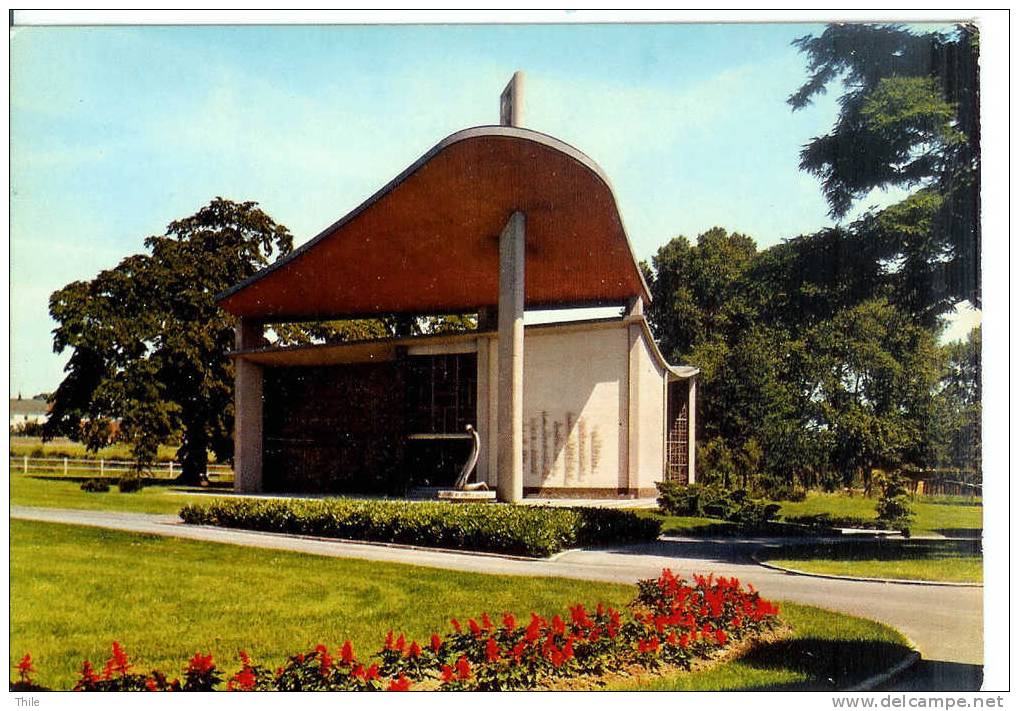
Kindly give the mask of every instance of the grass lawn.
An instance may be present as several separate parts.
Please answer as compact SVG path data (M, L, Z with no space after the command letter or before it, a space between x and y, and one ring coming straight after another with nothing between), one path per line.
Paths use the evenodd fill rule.
M40 478L12 473L10 479L10 503L17 505L75 509L106 510L175 514L184 505L202 499L182 493L168 486L147 486L140 491L129 493L120 493L112 481L110 491L102 493L93 493L81 491L79 482L47 478Z
M941 533L945 535L977 538L982 528L982 508L978 498L974 504L964 497L946 497L919 498L913 502L914 518L911 528L913 534ZM833 516L849 516L876 519L876 499L869 499L861 496L851 497L841 494L810 492L804 502L781 502L780 517L786 517L827 513ZM733 524L719 519L666 515L649 511L647 515L658 515L663 522L662 532L674 535L709 536L741 535L740 529Z
M554 613L578 601L623 605L634 597L634 586L546 578L492 576L213 544L80 527L13 520L11 524L10 664L31 651L41 685L67 689L85 657L102 665L115 638L141 668L177 669L197 650L211 653L232 671L237 649L245 649L258 661L273 667L288 655L323 642L335 647L349 637L363 657L378 649L389 627L419 639L447 627L449 617L501 611ZM824 688L827 678L845 679L844 674L868 675L905 650L902 637L885 626L815 609L784 605L784 618L798 628L796 637L756 649L749 658L699 673L661 681L667 688Z
M967 540L879 540L854 542L781 547L767 551L761 558L782 566L806 572L864 577L961 582L982 582L983 563L980 542Z
M914 534L938 532L946 534L975 535L982 527L982 508L978 498L973 505L963 498L955 497L920 497L913 501L914 519L910 528ZM804 502L781 502L780 515L784 517L828 513L834 516L856 516L868 518L876 518L876 498L852 497L841 494L811 492Z
M612 685L611 690L669 691L794 690L831 690L848 687L879 671L890 667L908 655L908 641L894 629L872 621L802 605L785 603L781 605L781 616L795 631L790 638L761 645L740 659L712 668L690 674L679 674L663 678L653 678Z

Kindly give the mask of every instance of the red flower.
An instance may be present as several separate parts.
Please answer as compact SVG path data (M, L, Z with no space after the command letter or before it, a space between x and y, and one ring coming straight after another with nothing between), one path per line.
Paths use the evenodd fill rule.
M638 652L644 654L650 654L656 652L659 647L659 641L657 637L652 637L647 639L638 640Z
M126 675L131 666L125 653L119 642L115 641L112 644L112 657L107 663L107 668L110 674L116 672L122 675Z
M532 643L538 639L540 634L540 618L534 617L532 612L532 620L526 629L525 634L525 641L528 643Z
M482 634L482 630L478 623L472 618L468 622L469 629L470 629L472 634L476 637L480 637Z
M156 681L153 677L148 677L145 682L147 690L151 692L158 691L158 686Z
M430 646L433 652L437 653L441 647L442 643L441 638L436 634L431 634Z
M527 646L525 642L520 642L514 646L511 651L514 660L517 664L521 663L523 653Z
M573 639L572 635L567 641L562 650L564 658L567 660L574 659Z
M341 660L345 665L349 665L353 662L355 657L350 640L346 640L341 649Z
M412 642L408 649L406 654L408 658L414 659L420 657L421 653L421 648L416 641L412 641Z
M251 661L249 656L245 650L239 650L238 655L239 658L242 663L242 665L246 667L251 666Z
M387 650L392 650L394 647L394 634L391 628L387 633L384 644L384 648Z
M598 602L596 610L596 614L598 617L602 617L604 615L605 611L603 603Z
M715 638L719 645L725 645L728 638L727 633L722 629L720 628L715 631Z
M395 650L401 652L404 650L406 643L405 637L402 633L396 641L394 647Z
M391 681L387 688L388 691L408 691L411 686L411 682L402 672L397 679Z
M504 628L511 631L515 629L517 625L516 617L511 613L505 613L502 619Z
M327 676L332 666L333 660L325 645L320 644L316 646L315 650L319 657L320 662L319 671L320 675Z
M459 621L455 617L449 621L454 628L457 633L462 633L462 627Z
M489 616L486 611L486 613L482 613L481 620L482 627L487 631L493 629L494 625L491 620Z
M212 655L203 655L199 652L197 652L189 661L187 671L194 674L205 675L212 671L215 667ZM124 659L122 663L126 662L126 656Z
M444 684L449 683L455 680L454 670L448 665L443 665L441 672L441 682Z
M552 630L555 635L561 635L565 633L565 624L559 615L555 615L552 620Z
M33 666L31 656L30 654L26 654L20 661L17 666L21 681L25 683L31 683L31 675L36 671Z
M79 684L92 684L99 680L99 676L95 672L93 667L89 660L85 660L82 665L81 676Z
M565 661L565 655L560 651L555 648L551 649L549 654L551 663L556 668L560 668Z
M488 662L496 662L500 657L500 649L498 644L494 638L489 637L486 646L486 657Z
M456 661L456 669L459 680L466 680L471 678L471 667L466 657L462 656Z
M684 633L679 638L678 642L680 647L684 648L688 647L689 643L690 643L690 639L689 635Z
M379 669L377 664L374 664L367 669L360 665L353 670L353 675L362 679L365 681L376 680L380 678L379 673Z
M250 691L254 689L256 684L256 679L253 671L246 663L243 668L228 681L227 689L230 691Z

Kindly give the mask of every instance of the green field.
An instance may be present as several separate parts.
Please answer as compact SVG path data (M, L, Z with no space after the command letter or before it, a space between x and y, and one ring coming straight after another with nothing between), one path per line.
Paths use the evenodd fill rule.
M806 572L862 577L958 582L981 582L983 578L983 563L980 542L973 540L878 540L840 543L787 546L769 550L760 559L785 567Z
M76 509L128 511L132 512L176 514L184 504L196 502L196 497L182 492L187 489L162 485L147 486L140 491L129 493L119 493L114 481L109 492L95 493L81 491L79 482L29 476L12 473L10 485L10 503L16 505Z
M12 457L32 457L75 458L121 460L132 460L129 447L124 444L115 444L95 452L88 451L84 444L64 438L57 438L45 443L38 437L10 436L10 453ZM162 462L175 461L177 447L168 445L158 446L157 461Z
M635 587L563 579L492 576L205 543L80 527L12 520L11 524L10 665L30 651L42 685L67 689L84 658L104 663L112 640L120 641L140 669L159 667L175 671L196 651L210 652L228 669L234 668L236 650L243 649L269 667L282 662L287 655L323 642L336 647L349 637L363 657L380 647L385 630L392 628L419 639L447 627L449 617L501 611L553 613L577 601L623 605L635 594ZM756 649L747 659L702 672L659 681L670 688L822 688L833 672L839 680L867 675L905 651L903 638L885 626L811 608L785 605L783 617L797 628L796 637ZM849 659L843 657L847 651L867 652Z
M910 527L913 534L921 535L934 533L946 535L978 538L983 525L983 510L979 499L972 501L964 497L921 497L912 502L914 519ZM781 506L779 518L827 513L835 517L846 516L876 519L876 499L857 496L811 492L803 502L778 502ZM660 514L655 514L661 516L663 523L662 532L674 535L738 535L743 534L737 525L718 519Z
M983 528L983 511L979 498L970 504L968 499L957 497L919 497L911 503L915 516L910 528L914 534L935 533L966 535L974 535ZM857 496L811 492L803 502L781 502L780 515L784 517L828 513L834 516L855 516L867 518L876 518L876 499Z

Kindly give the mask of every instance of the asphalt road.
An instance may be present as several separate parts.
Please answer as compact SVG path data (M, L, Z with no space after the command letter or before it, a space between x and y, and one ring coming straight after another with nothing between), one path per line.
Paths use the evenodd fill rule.
M914 672L888 688L957 689L978 688L983 655L983 589L978 587L925 586L837 580L791 575L757 566L750 554L762 545L761 540L670 538L647 544L569 551L544 561L491 555L332 540L184 525L175 516L120 512L57 509L11 506L10 518L91 526L222 543L294 551L320 555L403 563L480 573L543 576L630 583L638 579L656 576L666 567L689 578L694 573L734 576L753 585L767 597L818 606L880 621L898 629L914 642L925 660Z

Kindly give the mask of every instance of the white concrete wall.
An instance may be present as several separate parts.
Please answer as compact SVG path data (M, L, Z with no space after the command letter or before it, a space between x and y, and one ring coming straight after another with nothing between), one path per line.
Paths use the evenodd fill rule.
M662 481L664 474L665 439L665 391L664 383L666 375L653 356L645 339L641 337L637 351L637 365L639 398L636 415L639 431L639 439L637 443L639 450L637 478L637 489L654 489L655 482Z
M626 483L619 475L625 461L626 416L625 403L627 367L627 345L625 329L604 329L591 331L531 333L525 338L524 377L524 487L551 487L614 488Z

